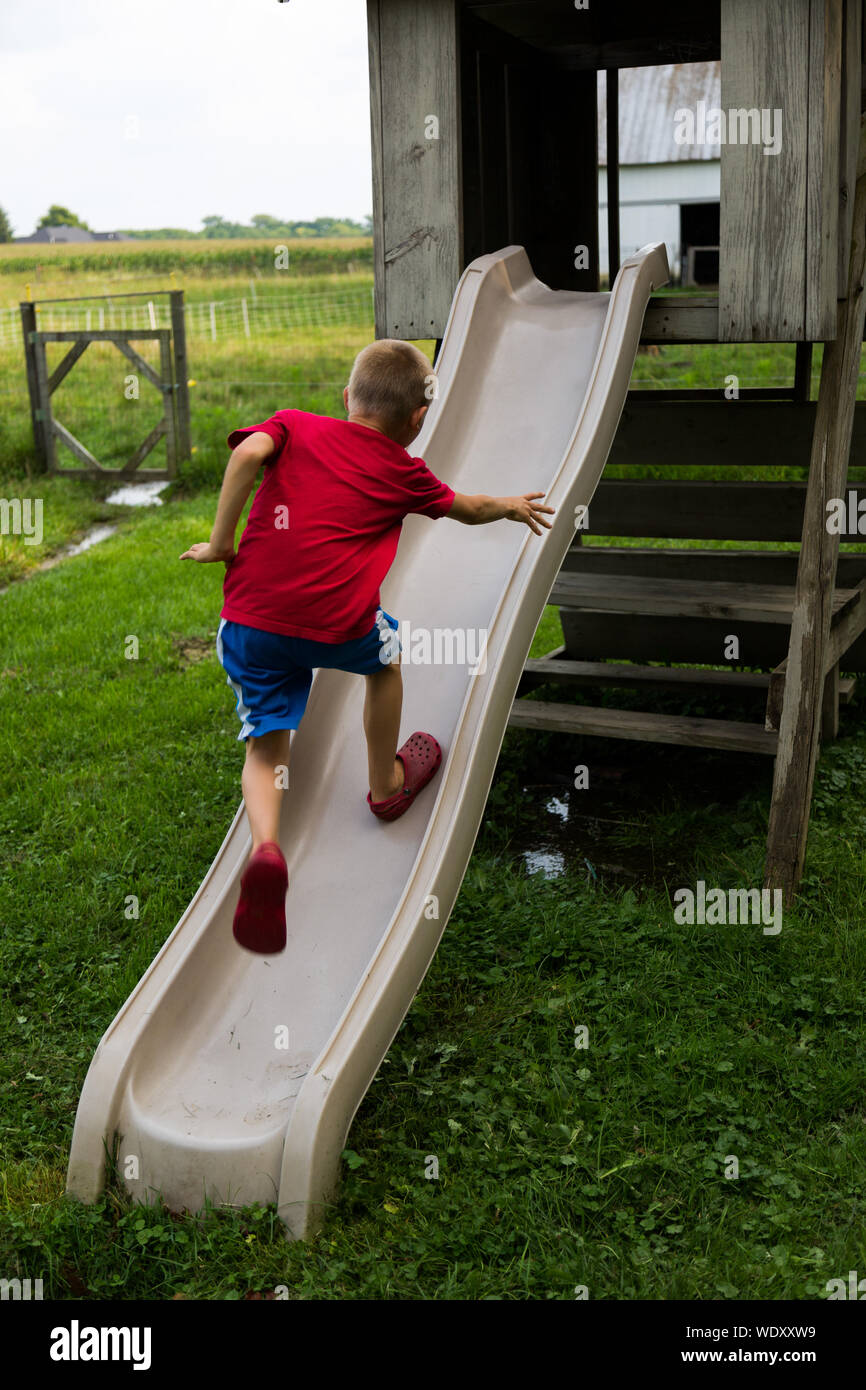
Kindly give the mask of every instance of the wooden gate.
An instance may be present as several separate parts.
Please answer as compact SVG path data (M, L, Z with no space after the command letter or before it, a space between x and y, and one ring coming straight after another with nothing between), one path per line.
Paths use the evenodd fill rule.
M189 409L182 291L171 291L171 328L76 329L60 331L39 331L36 327L36 304L21 304L28 384L36 445L46 471L72 477L107 476L127 480L132 476L141 481L167 480L176 476L178 459L189 457ZM53 394L85 352L90 343L111 342L132 365L135 371L162 395L162 417L121 468L104 466L70 430L55 416L52 405ZM164 469L141 469L141 464L161 439L166 441L166 465ZM153 367L132 345L145 339L159 343L159 368ZM47 343L70 343L69 351L49 374L46 347ZM59 440L85 467L69 469L60 467L56 453Z

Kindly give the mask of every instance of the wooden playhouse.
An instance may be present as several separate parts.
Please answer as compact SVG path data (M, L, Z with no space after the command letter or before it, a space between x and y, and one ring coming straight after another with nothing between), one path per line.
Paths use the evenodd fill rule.
M555 289L599 291L598 71L606 72L608 242L612 278L619 263L618 69L720 60L724 133L720 144L719 285L715 295L657 294L647 307L643 344L796 344L790 385L725 393L724 372L716 390L630 391L604 478L550 594L561 613L565 646L542 661L527 661L519 696L548 683L681 691L758 691L766 695L765 718L754 723L518 698L512 725L759 753L776 758L766 862L766 885L782 887L790 902L802 870L818 743L837 734L840 701L851 699L856 673L866 671L866 555L849 547L862 536L827 528L832 499L846 498L846 515L857 516L856 467L866 465L866 403L855 405L866 302L866 147L864 136L863 0L676 0L651 8L637 0L489 0L368 0L374 199L376 336L441 340L457 279L473 258L511 243L525 246L537 277ZM824 343L818 399L811 399L812 351ZM769 121L779 122L779 151L764 153ZM733 541L734 547L678 548L682 541ZM628 539L629 545L583 544L592 535ZM712 480L677 477L702 465ZM766 548L778 541L800 542L799 550Z

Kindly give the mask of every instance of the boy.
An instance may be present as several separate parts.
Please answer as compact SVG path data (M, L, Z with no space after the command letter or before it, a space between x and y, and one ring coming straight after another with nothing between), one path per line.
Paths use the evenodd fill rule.
M244 874L232 931L238 943L252 951L270 955L285 949L287 866L278 842L282 792L274 769L288 765L290 731L299 727L316 667L332 667L366 676L364 727L368 749L370 809L383 821L403 814L440 766L442 751L432 735L417 732L397 751L403 695L396 620L381 610L378 590L393 561L404 516L413 512L436 519L446 516L470 525L507 519L525 523L538 536L553 510L536 502L542 493L506 498L457 494L406 451L421 430L435 378L426 355L406 341L383 339L360 351L343 394L347 421L284 409L259 425L234 430L227 439L232 449L209 542L195 544L179 558L225 563L224 601L217 640L218 657L235 692L246 750L241 786L252 835L252 853ZM234 539L238 520L262 464L266 468L236 553Z

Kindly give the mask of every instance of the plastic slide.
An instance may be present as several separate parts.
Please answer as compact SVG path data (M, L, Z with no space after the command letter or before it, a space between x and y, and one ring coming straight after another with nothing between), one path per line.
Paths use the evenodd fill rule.
M669 278L665 248L648 245L623 263L610 294L552 291L535 278L524 249L512 246L471 263L457 286L437 368L439 390L412 451L459 492L504 495L543 490L557 514L542 538L508 521L473 528L450 520L407 516L396 560L382 590L382 605L401 620L405 698L401 741L415 729L430 730L442 744L445 760L436 778L401 819L385 824L370 814L362 715L364 680L338 671L317 671L303 724L293 737L280 836L289 871L287 950L276 956L253 956L234 943L231 924L251 837L242 805L188 909L100 1042L84 1082L72 1142L66 1190L87 1202L95 1200L104 1185L106 1154L117 1139L117 1169L128 1190L142 1202L161 1194L170 1209L198 1211L206 1199L235 1206L275 1202L291 1237L312 1235L337 1189L341 1155L352 1120L425 975L447 923L471 854L520 675L549 592L602 472L624 404L649 294Z

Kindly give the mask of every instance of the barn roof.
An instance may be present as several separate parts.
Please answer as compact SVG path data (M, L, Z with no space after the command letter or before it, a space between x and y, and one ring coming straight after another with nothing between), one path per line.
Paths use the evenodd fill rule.
M115 240L131 240L135 239L118 232L96 232L77 226L58 224L41 228L30 236L12 238L16 243L74 243Z
M77 226L57 224L41 228L31 236L16 238L14 240L21 243L82 242L94 240L92 233L88 230Z
M676 111L681 108L695 108L698 101L705 101L707 109L720 106L720 61L711 61L619 69L619 165L640 165L699 160L719 160L719 146L706 145L678 145L674 138ZM606 165L606 102L604 81L600 74L598 88L599 164Z

